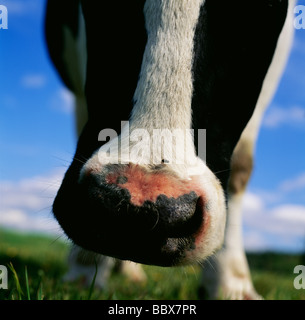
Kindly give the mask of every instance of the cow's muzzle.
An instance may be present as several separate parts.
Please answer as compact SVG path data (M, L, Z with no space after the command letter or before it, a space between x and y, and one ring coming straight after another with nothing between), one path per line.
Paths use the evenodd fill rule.
M142 263L156 265L166 266L179 265L184 259L186 254L196 248L196 238L198 234L202 235L204 226L207 220L205 215L206 207L205 199L192 185L190 181L182 181L173 175L157 170L148 170L139 166L130 164L128 165L108 165L98 172L87 170L76 185L72 188L63 184L54 202L53 209L55 216L68 236L77 244L88 250L126 260L131 260Z

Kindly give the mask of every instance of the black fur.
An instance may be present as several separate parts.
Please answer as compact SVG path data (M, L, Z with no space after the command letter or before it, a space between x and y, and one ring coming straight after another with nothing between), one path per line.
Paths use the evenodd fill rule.
M81 89L76 87L71 83L75 83L70 78L71 76L66 69L66 64L63 58L63 53L65 44L64 39L64 27L70 29L72 35L76 38L79 33L79 0L67 0L63 1L57 0L47 1L45 21L45 32L49 54L64 84L73 92L77 92Z
M274 53L279 35L284 24L287 13L288 0L258 0L254 1L234 0L230 1L226 0L206 0L205 4L201 9L199 21L196 30L194 42L193 76L194 80L194 89L192 102L193 118L193 125L195 129L207 129L207 165L221 181L225 189L229 175L230 161L233 150L253 112L266 74Z

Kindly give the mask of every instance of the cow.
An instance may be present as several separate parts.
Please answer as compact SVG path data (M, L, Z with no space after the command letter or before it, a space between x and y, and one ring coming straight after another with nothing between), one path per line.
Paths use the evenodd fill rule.
M281 0L259 0L253 1L231 0L153 0L119 1L51 0L47 2L45 25L46 37L50 56L63 82L75 94L76 108L76 125L79 136L75 154L59 189L53 204L53 213L65 233L76 246L69 259L81 270L91 270L93 261L91 253L91 266L82 265L80 256L86 251L98 255L103 286L112 264L110 257L123 261L131 261L129 271L134 278L145 279L139 264L154 265L168 267L202 263L213 256L203 268L200 286L209 298L240 299L261 299L253 286L242 240L241 221L241 203L253 165L253 155L261 119L275 91L287 59L293 36L292 8L295 1ZM69 277L75 277L75 268Z

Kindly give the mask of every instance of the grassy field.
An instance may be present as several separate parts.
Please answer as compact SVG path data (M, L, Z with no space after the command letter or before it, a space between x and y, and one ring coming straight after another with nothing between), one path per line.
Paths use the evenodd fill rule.
M200 276L200 267L174 268L164 268L144 266L148 278L146 284L138 284L130 281L120 273L112 273L107 289L101 290L84 288L80 282L64 283L60 280L67 270L67 255L69 251L68 244L58 240L38 235L17 234L0 228L0 265L6 265L9 271L8 280L8 290L0 289L0 300L28 299L35 300L85 300L89 299L118 300L122 299L131 300L139 300L162 299L195 300L199 298L197 292ZM305 300L305 289L296 290L293 285L293 281L296 275L292 271L297 264L305 264L304 256L273 253L265 253L263 254L248 254L249 263L251 267L254 284L258 292L267 300Z

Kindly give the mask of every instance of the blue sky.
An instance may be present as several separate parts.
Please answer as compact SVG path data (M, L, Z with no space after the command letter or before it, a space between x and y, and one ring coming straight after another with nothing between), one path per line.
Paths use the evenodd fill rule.
M65 170L69 164L73 155L76 141L73 114L73 97L62 85L49 60L44 42L43 27L43 19L45 0L0 0L0 4L6 5L8 9L8 30L0 30L0 225L20 230L59 232L58 226L50 213L50 206ZM305 249L305 29L296 30L294 43L286 71L275 96L264 118L256 150L255 168L244 201L244 215L243 226L245 243L247 250L265 250L300 251ZM299 4L305 4L305 0L300 0Z

